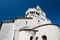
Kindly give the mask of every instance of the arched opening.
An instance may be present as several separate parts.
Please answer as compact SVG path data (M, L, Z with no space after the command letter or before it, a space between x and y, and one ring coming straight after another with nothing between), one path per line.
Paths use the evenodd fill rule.
M36 40L38 40L38 37L36 37Z
M39 13L37 12L36 13L39 17Z
M30 40L33 40L33 36L32 37L31 35Z
M42 38L43 40L47 40L47 36L45 35L43 35Z

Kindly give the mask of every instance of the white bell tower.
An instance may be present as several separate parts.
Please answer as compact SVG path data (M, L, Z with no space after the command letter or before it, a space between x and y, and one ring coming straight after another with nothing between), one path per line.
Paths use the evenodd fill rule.
M29 8L26 12L26 17L33 17L31 16L36 17L40 16L40 9L38 5L36 8Z
M29 8L26 12L26 13L25 17L31 17L37 19L41 21L42 20L44 22L51 23L51 22L46 16L45 12L37 5L37 7L35 8Z
M34 16L35 17L39 17L40 15L45 17L46 15L45 14L39 6L38 7L38 4L36 8L29 8L26 12L26 17L30 17Z

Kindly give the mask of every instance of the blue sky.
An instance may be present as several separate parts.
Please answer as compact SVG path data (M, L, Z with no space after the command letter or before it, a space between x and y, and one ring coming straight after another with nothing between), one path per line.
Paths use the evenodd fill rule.
M13 19L17 16L24 16L25 14L25 12L28 8L32 7L36 7L38 4L46 14L48 18L53 22L51 23L55 23L59 25L60 25L60 0L0 0L0 22L3 20L9 20Z

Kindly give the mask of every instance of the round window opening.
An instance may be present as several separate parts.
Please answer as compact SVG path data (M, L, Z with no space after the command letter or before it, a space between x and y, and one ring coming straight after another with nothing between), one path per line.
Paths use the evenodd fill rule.
M45 35L43 35L42 38L43 40L47 40L47 36Z
M30 40L33 40L33 36L32 37L31 35Z

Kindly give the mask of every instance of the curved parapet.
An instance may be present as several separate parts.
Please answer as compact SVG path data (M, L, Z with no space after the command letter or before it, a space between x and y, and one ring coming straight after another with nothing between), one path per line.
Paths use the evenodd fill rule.
M36 27L35 29L40 31L36 32L36 38L37 36L39 40L59 40L60 36L59 29L57 25L53 24L47 24L43 25L39 26L41 27Z

